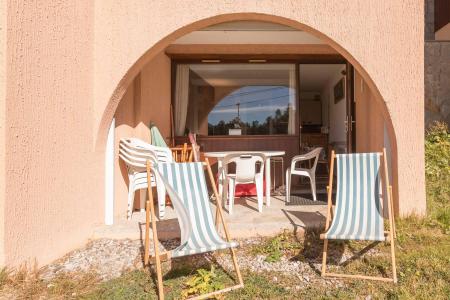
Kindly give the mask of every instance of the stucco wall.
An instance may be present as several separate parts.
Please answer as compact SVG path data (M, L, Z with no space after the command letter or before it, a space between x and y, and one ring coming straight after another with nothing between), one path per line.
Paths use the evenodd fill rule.
M4 217L5 209L4 211L5 195L5 146L5 115L6 93L6 1L0 0L0 265L4 264Z
M298 28L309 29L334 47L351 61L373 89L378 102L381 96L386 102L385 116L390 113L397 140L395 149L398 153L400 212L404 214L425 212L423 145L423 53L424 49L423 2L413 0L301 1L251 0L223 1L208 0L166 1L78 1L61 0L32 2L9 1L7 9L7 61L5 137L5 212L5 264L15 264L30 258L37 258L40 263L46 263L84 242L94 224L103 221L104 150L106 134L119 102L129 85L144 66L171 41L192 30L218 22L242 19L271 20ZM394 131L390 130L390 136L394 138Z
M115 133L115 197L114 214L116 219L126 217L128 191L127 187L128 179L125 164L118 158L119 144L121 138L132 137L137 137L146 142L150 142L150 133L149 126L150 122L154 122L157 126L164 138L170 138L170 113L171 91L171 61L162 51L146 65L143 68L139 74L128 87L115 113L116 126ZM143 202L140 199L140 193L137 191L135 199L135 208L144 208Z
M5 213L4 218L5 234L4 239L6 264L15 264L36 258L39 264L46 263L85 243L94 223L101 222L103 215L103 183L102 168L97 161L104 161L104 157L95 155L92 144L94 122L93 95L94 76L93 69L93 9L88 2L74 1L40 2L7 1L6 99L5 166Z
M279 16L287 19L250 14L246 15L227 15L216 18L216 22L229 20L251 18L270 20L301 28L301 23L322 33L321 37L346 56L368 81L369 87L375 89L374 93L379 102L380 95L385 101L387 106L384 115L390 113L398 143L392 147L398 154L399 179L399 209L401 214L417 213L422 214L425 210L424 175L416 170L423 170L424 165L423 126L423 50L424 28L423 24L424 12L424 4L416 1L361 1L330 1L326 2L312 1L289 1L282 5L277 1L181 1L169 8L161 2L134 1L133 4L117 2L106 2L96 3L96 46L95 50L97 77L95 91L96 123L99 129L98 145L102 145L104 129L121 96L121 92L141 66L170 41L189 31L215 22L207 19L190 26L194 22L219 15L239 12L258 13ZM353 16L342 19L342 15ZM391 129L390 136L395 137Z
M356 134L356 152L371 152L375 151L380 152L384 146L384 128L385 126L380 107L375 100L374 96L359 74L356 71L354 80L355 110L357 123Z
M425 122L427 126L431 124L435 121L443 121L450 125L450 41L445 42L441 41L435 41L431 42L426 42L425 47Z

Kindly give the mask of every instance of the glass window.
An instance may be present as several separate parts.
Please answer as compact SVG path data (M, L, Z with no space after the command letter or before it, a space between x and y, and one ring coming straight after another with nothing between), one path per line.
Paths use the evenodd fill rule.
M190 132L202 135L256 135L295 134L296 102L296 91L295 64L191 64L191 65L177 65L174 108L176 135L182 135Z

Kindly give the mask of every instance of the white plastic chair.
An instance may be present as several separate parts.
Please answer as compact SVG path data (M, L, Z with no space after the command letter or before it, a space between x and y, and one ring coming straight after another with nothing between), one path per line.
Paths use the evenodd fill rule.
M236 153L234 154L230 154L224 157L223 162L223 169L225 181L224 190L224 199L227 200L227 189L228 187L229 201L229 209L228 207L229 214L232 214L233 209L236 185L243 184L255 183L257 192L258 210L260 212L262 211L263 199L264 164L266 160L265 154L259 153ZM236 170L235 174L228 174L228 165L235 162ZM260 162L260 167L258 173L256 170L256 164ZM219 175L221 171L219 170Z
M315 173L318 160L321 152L323 148L322 147L318 147L306 154L302 155L298 155L293 158L291 164L290 168L287 168L286 173L286 202L290 202L291 179L292 175L303 176L310 178L311 189L314 201L318 200L317 199L316 194L316 188ZM308 161L312 159L314 159L314 162L311 168L307 168L295 167L298 162L304 161Z
M134 203L135 191L143 189L147 189L147 182L146 161L151 159L154 163L163 162L173 162L172 154L169 148L154 146L135 138L129 138L125 139L121 139L119 145L119 157L126 163L129 180L128 195L127 218L131 219L134 208ZM152 179L151 186L157 186L159 214L160 219L164 218L165 210L165 198L166 192L163 184L157 184L153 176Z

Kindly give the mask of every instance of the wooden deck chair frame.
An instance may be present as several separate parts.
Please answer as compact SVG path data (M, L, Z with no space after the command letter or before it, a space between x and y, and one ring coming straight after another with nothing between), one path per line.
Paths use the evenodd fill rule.
M157 276L158 295L160 300L164 300L163 280L162 275L161 260L171 260L170 252L166 252L160 253L159 248L159 243L156 226L156 219L152 189L149 185L148 192L149 198L146 202L146 214L145 241L144 262L144 266L148 266L149 262L155 263ZM203 299L210 298L217 295L244 287L243 279L237 262L235 250L234 248L229 248L234 267L237 277L238 284L216 291L190 298L191 299ZM224 232L226 241L230 243L230 237L226 223L223 214L219 196L210 164L206 157L204 164L206 167L216 200L216 217L220 218ZM149 256L150 244L149 238L150 222L152 227L153 242L154 248L154 256ZM147 175L149 178L153 169L151 161L147 161Z
M381 154L383 171L381 175L386 187L387 193L386 198L387 198L389 231L384 231L386 238L386 242L390 242L391 262L392 270L393 274L392 278L372 276L358 275L348 274L328 273L326 270L328 243L328 239L325 238L325 234L321 234L319 238L324 239L323 255L321 273L322 277L348 278L361 279L374 280L397 283L394 240L396 238L394 217L393 213L392 192L392 187L389 183L388 171L387 168L386 149L384 148ZM330 174L329 179L329 184L327 187L328 198L327 215L325 227L325 232L328 231L333 216L332 199L334 159L337 158L333 149L331 156ZM382 202L380 197L380 201Z
M194 157L194 150L192 146L188 146L188 145L189 144L185 143L183 145L179 146L171 147L172 154L175 162L192 162Z

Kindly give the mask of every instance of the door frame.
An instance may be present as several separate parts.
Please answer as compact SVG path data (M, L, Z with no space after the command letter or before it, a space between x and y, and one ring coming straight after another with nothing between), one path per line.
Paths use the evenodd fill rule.
M345 76L346 78L345 83L346 95L346 115L345 126L347 135L347 139L346 144L347 153L352 153L356 151L356 113L354 91L354 68L348 61L346 64L346 72Z

